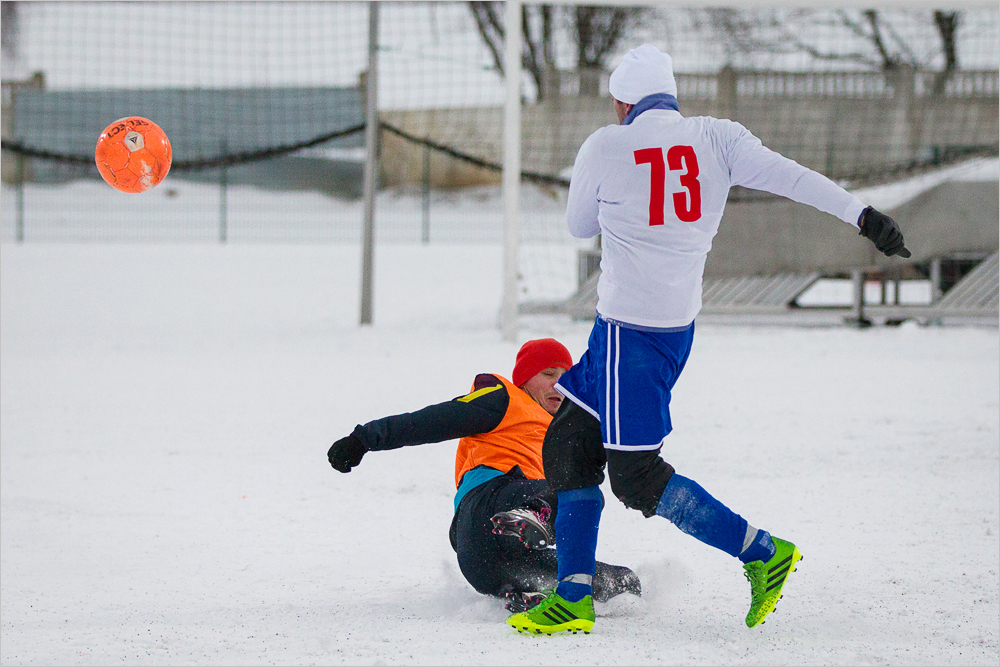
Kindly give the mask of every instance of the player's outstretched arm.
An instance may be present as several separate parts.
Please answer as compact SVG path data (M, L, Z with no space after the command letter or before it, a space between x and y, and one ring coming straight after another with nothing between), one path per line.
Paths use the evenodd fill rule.
M365 453L397 449L402 447L440 442L489 432L499 426L507 410L509 397L503 384L492 374L479 374L474 383L473 392L446 402L428 406L415 412L384 417L356 427L352 434L335 442L328 451L328 460L334 469L346 473L359 464Z
M903 235L897 223L890 217L878 211L869 205L863 210L859 220L860 234L872 241L876 248L887 256L899 255L900 257L907 258L911 257L911 252L905 247Z

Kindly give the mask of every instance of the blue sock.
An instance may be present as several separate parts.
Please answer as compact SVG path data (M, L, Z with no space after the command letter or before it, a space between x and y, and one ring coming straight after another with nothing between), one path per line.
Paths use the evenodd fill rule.
M750 526L747 521L712 496L702 487L694 481L675 473L670 479L658 504L656 514L671 521L683 532L746 562L754 560L769 560L774 550L768 533Z
M595 571L598 528L603 504L603 496L598 485L582 489L558 492L558 510L555 523L559 583L555 592L568 601L575 602L592 593L592 579Z
M760 529L751 529L747 532L755 532L756 534L748 536L747 540L749 544L738 557L742 562L747 563L758 560L766 562L772 558L775 552L775 547L768 532Z

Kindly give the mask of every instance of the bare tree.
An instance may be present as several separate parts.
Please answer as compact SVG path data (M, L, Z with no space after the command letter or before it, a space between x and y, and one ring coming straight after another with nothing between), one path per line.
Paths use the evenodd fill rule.
M645 8L577 6L570 9L571 24L577 47L577 67L602 67L608 57L613 54L624 35L641 17Z
M918 68L925 65L912 38L900 33L890 18L898 18L906 12L920 21L933 22L941 41L940 52L944 58L944 71L949 72L957 68L957 43L955 37L962 13L935 11L932 15L906 10L812 10L707 8L692 10L696 25L707 29L722 45L731 60L741 56L804 53L816 60L850 62L873 69L887 71L906 65ZM816 29L841 30L861 38L856 42L867 46L846 49L836 40L826 40L824 44L815 38Z
M0 13L0 43L2 43L2 51L3 57L13 60L17 59L17 42L19 26L19 3L12 1L5 1L0 4L3 13Z
M549 90L555 80L549 75L556 70L555 54L558 36L564 33L575 45L578 71L591 73L603 70L607 58L614 53L623 37L632 26L636 24L647 10L641 7L560 6L542 4L538 5L523 5L521 26L524 42L522 53L522 66L530 75L536 87L538 102L556 91ZM469 9L498 70L503 73L503 47L505 29L501 14L504 2L468 2ZM596 94L597 77L582 77L581 92Z
M863 19L867 25L863 25L849 18L845 11L837 12L842 18L844 25L860 36L869 40L877 52L881 69L886 70L896 69L905 59L908 64L916 65L911 52L903 40L896 40L905 52L905 56L899 50L891 51L883 35L884 30L878 11L873 9L869 9L862 12Z
M942 50L944 57L944 66L941 72L935 77L934 88L934 94L942 94L947 80L954 71L958 69L958 60L956 34L960 21L961 15L958 11L947 12L935 10L934 19L942 44Z
M570 21L570 31L576 42L577 69L580 73L580 94L597 96L599 89L599 74L604 70L605 62L617 49L618 45L628 30L638 23L645 12L645 8L627 7L611 7L578 6L568 9L567 17Z
M545 78L546 71L555 67L552 55L552 5L522 5L522 30L523 34L522 67L530 74L537 88L537 96L540 101L546 93ZM469 8L476 22L479 32L493 59L495 66L502 76L505 72L504 56L505 25L501 15L503 11L503 2L468 2ZM532 25L539 26L533 32Z

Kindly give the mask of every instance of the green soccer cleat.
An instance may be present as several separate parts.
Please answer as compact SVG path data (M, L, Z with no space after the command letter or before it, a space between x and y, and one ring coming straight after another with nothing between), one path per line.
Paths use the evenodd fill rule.
M595 616L592 596L588 595L577 602L570 602L553 592L536 606L526 611L512 615L507 620L507 624L526 634L551 634L563 631L569 631L575 634L581 631L587 635L594 626Z
M772 536L772 541L776 548L774 556L766 563L759 560L744 564L745 575L751 584L751 606L746 618L746 625L751 628L761 623L774 609L781 596L788 574L795 571L795 564L802 559L802 555L794 544Z

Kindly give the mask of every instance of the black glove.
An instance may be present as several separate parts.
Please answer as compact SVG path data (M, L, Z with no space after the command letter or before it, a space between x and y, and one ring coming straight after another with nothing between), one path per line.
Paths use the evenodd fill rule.
M899 255L904 258L909 258L912 254L904 245L903 235L897 223L890 217L869 206L863 210L859 219L860 229L860 234L871 240L877 249L887 256Z
M343 473L347 473L361 462L363 456L367 451L364 445L355 435L352 434L333 443L328 452L328 460L333 468Z

